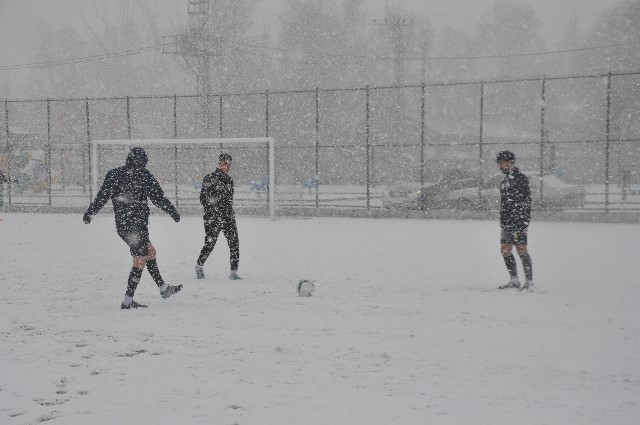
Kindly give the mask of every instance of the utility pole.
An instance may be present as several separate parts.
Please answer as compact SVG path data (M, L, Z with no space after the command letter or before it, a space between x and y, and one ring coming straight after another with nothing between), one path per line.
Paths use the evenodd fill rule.
M387 27L390 33L392 46L394 51L394 85L401 86L405 84L405 54L406 50L405 39L405 29L414 25L414 19L406 18L399 14L391 12L387 9L387 17L382 21L374 20L374 25L383 25Z
M188 27L184 34L168 36L163 36L163 54L176 54L182 56L188 64L195 75L204 137L211 137L212 130L211 85L211 57L221 56L221 37L216 37L211 34L210 13L212 0L188 0Z
M427 42L425 39L422 44L422 56L421 77L421 82L424 83L426 82L426 71L427 65L426 67L427 59Z
M386 18L382 21L374 20L374 25L381 25L386 26L390 33L392 47L394 51L394 86L398 87L395 91L395 108L396 116L394 120L394 137L399 134L400 119L404 114L404 98L403 91L400 87L405 86L405 66L406 38L405 33L406 29L414 25L414 20L410 18L406 18L396 11L392 11L388 6L386 9Z

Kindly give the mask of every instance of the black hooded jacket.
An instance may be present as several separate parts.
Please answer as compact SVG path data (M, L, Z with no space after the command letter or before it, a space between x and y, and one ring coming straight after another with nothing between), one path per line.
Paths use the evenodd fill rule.
M531 192L528 177L519 171L518 168L514 168L508 172L503 181L500 188L501 199L500 212L500 223L502 227L522 228L528 226L531 219Z
M179 221L179 215L176 209L165 196L163 191L153 174L146 169L147 156L143 148L133 148L128 155L125 166L112 169L107 173L102 186L84 216L85 221L90 221L91 217L99 212L102 207L111 199L115 216L115 221L117 229L139 229L147 226L150 211L147 202L147 198L151 199L152 203L170 215L175 221Z

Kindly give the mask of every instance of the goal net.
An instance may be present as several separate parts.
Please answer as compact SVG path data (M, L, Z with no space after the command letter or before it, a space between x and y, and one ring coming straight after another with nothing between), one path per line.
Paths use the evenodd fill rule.
M162 187L166 196L178 207L200 207L199 197L202 180L206 174L216 170L220 153L229 153L233 158L233 166L230 174L234 180L234 207L238 210L257 212L264 211L274 217L275 201L274 138L219 138L217 139L160 139L94 140L92 144L91 176L92 184L92 197L94 197L108 170L124 165L128 153L132 147L143 147L149 159L147 167L154 175Z

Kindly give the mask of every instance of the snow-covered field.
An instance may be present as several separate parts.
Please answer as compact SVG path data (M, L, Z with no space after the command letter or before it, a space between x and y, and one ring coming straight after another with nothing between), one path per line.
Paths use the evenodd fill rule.
M158 263L166 281L185 284L182 293L163 301L146 271L134 299L150 305L147 309L120 311L131 261L126 245L116 236L112 215L100 215L89 225L83 225L80 215L1 214L0 229L0 424L9 424L301 424L559 424L637 424L640 419L640 225L534 222L529 233L537 290L533 293L495 290L508 279L498 250L498 227L496 222L312 218L300 219L239 218L242 281L228 281L228 249L223 237L205 267L206 280L195 280L193 267L204 236L200 217L184 217L180 224L163 215L151 217L151 238L158 251ZM294 288L301 278L317 280L315 296L299 299Z

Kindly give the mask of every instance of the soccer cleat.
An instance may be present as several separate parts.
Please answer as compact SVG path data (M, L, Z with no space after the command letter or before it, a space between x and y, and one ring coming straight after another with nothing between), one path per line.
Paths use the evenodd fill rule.
M121 309L142 308L146 308L147 306L148 305L143 305L138 303L134 301L133 300L130 304L126 305L123 302L121 305Z
M182 285L173 286L169 285L164 291L161 291L161 295L163 299L166 299L170 297L178 292L182 289Z
M534 290L534 285L532 280L526 280L524 284L519 290L520 291L528 290L530 292Z
M202 279L205 277L203 268L202 266L197 264L195 267L196 275L197 279Z
M229 277L230 280L241 280L241 278L242 277L238 276L237 271L233 270L232 270Z
M498 287L498 289L506 289L513 288L517 289L520 288L520 282L516 279L512 279L506 284Z

